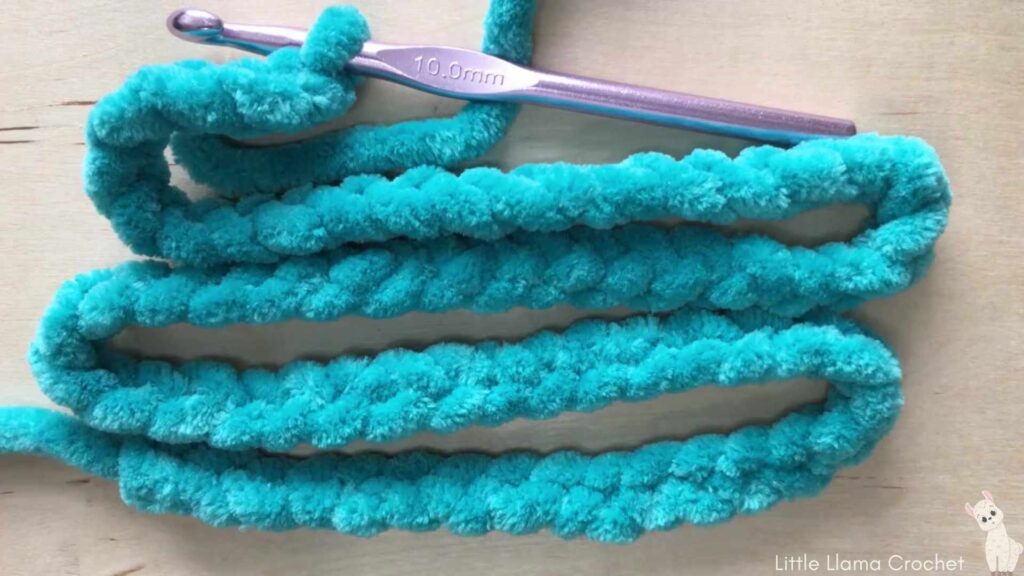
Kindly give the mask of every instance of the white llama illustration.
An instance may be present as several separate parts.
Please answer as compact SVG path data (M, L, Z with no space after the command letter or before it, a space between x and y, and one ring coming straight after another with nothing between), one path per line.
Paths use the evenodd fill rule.
M987 564L992 575L997 576L1005 576L1012 575L1023 549L1022 544L1009 537L1004 521L1004 514L995 504L992 495L986 491L982 491L983 499L972 507L969 503L965 504L966 513L976 520L981 530L987 533L985 548Z

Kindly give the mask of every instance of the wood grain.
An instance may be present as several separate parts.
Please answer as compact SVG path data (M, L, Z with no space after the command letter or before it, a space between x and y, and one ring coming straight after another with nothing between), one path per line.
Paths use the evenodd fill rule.
M1022 452L1024 285L1021 182L1024 178L1024 2L1017 0L912 0L884 2L727 0L717 2L550 0L541 3L535 63L541 67L853 118L864 131L919 134L939 149L955 187L953 216L929 278L907 293L865 307L857 314L890 341L905 364L907 408L897 427L866 464L843 473L820 498L781 505L767 514L708 529L687 528L648 536L628 548L558 540L548 535L459 539L442 532L422 535L390 533L368 541L329 533L264 534L212 529L190 519L141 515L120 503L115 486L53 462L24 457L0 457L0 574L147 575L481 574L764 574L774 571L776 554L869 558L963 556L967 574L984 574L983 535L961 509L987 488L1006 512L1010 535L1024 540L1024 458ZM81 192L82 126L92 103L141 65L194 56L222 61L239 54L183 44L164 33L163 20L172 2L115 3L98 0L8 0L0 28L0 221L0 403L47 405L23 360L40 315L61 280L132 257ZM760 391L700 392L540 423L517 422L495 430L471 430L447 437L421 436L397 445L487 449L576 447L598 450L737 426L819 397L820 383L794 382ZM214 348L243 362L278 362L296 355L379 349L395 343L517 335L567 322L582 312L562 308L544 313L516 312L489 319L461 313L435 317L417 315L384 322L344 321L315 328L298 324L204 335L182 328L123 336L125 347L190 358ZM701 145L736 152L742 142L531 107L486 161L506 167L529 161L613 162L634 151L654 149L679 155ZM476 46L485 4L470 0L358 0L378 39ZM370 81L351 120L384 121L450 112L458 103ZM237 20L307 25L326 2L210 0L203 7ZM850 225L850 213L831 210L772 231L811 240Z

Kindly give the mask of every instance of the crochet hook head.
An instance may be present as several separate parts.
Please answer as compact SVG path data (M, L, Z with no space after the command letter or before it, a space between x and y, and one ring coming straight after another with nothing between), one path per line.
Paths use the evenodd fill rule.
M481 52L450 47L417 45L393 45L366 41L361 51L345 65L353 72L397 82L421 90L461 99L529 103L781 144L792 144L812 138L853 136L857 132L853 121L583 77L529 69ZM287 27L229 24L209 12L196 9L182 9L171 14L167 22L169 30L176 36L191 42L232 47L264 55L283 47L303 45L307 30Z
M187 41L197 43L232 47L263 55L268 54L280 48L291 46L301 46L307 35L306 30L279 26L251 26L224 23L218 16L203 10L190 8L177 10L171 13L167 20L167 27L172 34Z

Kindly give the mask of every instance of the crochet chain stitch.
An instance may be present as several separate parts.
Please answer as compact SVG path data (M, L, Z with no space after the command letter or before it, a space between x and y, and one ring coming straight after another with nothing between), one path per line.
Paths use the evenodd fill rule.
M212 525L268 529L325 528L366 537L390 528L421 531L442 527L465 536L499 530L521 535L545 528L560 536L622 542L684 523L707 524L765 510L781 500L817 494L840 468L860 462L891 427L902 405L899 363L884 344L838 314L866 300L901 292L924 274L948 216L949 186L934 151L917 138L870 136L806 142L788 150L753 146L735 158L700 150L680 160L656 153L637 154L615 165L530 164L505 172L489 168L451 169L477 158L500 139L516 112L509 104L470 104L453 117L353 128L296 143L259 148L233 146L227 139L300 131L343 114L354 103L356 80L341 68L370 33L356 10L337 6L322 13L303 47L221 65L192 61L144 68L96 105L87 125L86 191L126 244L138 253L158 258L83 274L60 287L30 349L30 364L45 394L77 416L29 407L0 409L0 450L52 456L119 483L123 499L142 510L192 515ZM420 351L392 349L370 357L341 357L328 362L294 361L277 370L239 369L220 361L168 362L135 358L109 347L110 339L128 326L263 324L293 319L324 321L355 314L384 319L415 310L439 312L460 308L486 313L559 304L599 309L627 304L642 314L617 322L590 320L515 342L439 343ZM827 401L792 412L774 423L606 453L437 453L274 455L304 443L327 449L359 440L387 442L421 431L449 432L473 425L497 426L516 418L543 418L712 385L730 388L800 377L827 380ZM812 247L789 247L759 235L727 235L701 226L660 227L632 222L669 218L720 225L740 219L781 219L833 203L869 205L874 214L855 239ZM484 50L520 63L529 59L533 1L494 0L486 18ZM163 151L169 143L194 180L212 186L220 195L194 201L173 185Z

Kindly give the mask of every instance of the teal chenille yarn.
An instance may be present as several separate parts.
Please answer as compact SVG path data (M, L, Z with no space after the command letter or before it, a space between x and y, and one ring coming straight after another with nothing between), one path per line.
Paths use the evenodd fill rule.
M31 347L30 362L44 392L76 417L33 407L0 409L0 450L52 456L119 483L123 500L145 511L192 515L212 525L268 529L323 528L366 537L391 528L475 535L497 530L520 534L547 529L560 536L622 542L684 523L709 524L765 510L781 500L817 494L839 469L861 461L893 425L902 404L899 363L883 343L838 314L867 300L900 292L924 274L951 204L948 184L935 153L918 138L869 136L811 141L787 150L753 146L735 157L699 150L682 159L647 152L607 166L557 164L454 170L497 143L516 113L508 104L470 104L454 117L355 128L293 144L258 148L235 147L225 139L298 132L343 114L353 103L356 80L341 67L369 35L357 11L338 6L323 13L303 47L221 65L191 62L144 68L95 106L87 126L86 191L126 244L152 259L80 275L60 287ZM486 313L563 303L595 309L627 305L641 314L618 322L589 320L514 342L440 343L421 350L392 349L373 356L290 362L278 370L240 369L219 361L167 362L134 358L109 347L109 339L128 326L262 324L294 319L325 321L352 314L384 319L415 310L438 312L460 308ZM800 377L828 380L828 399L765 425L604 453L440 453L274 455L306 443L327 449L359 440L386 442L426 430L444 433L475 425L496 426L519 417L539 419L711 385L742 386ZM833 203L869 205L874 215L853 240L792 248L760 235L731 235L700 226L659 227L635 222L669 218L720 225L740 219L780 219ZM484 50L521 63L528 58L534 5L528 0L494 0L487 15ZM220 192L196 202L172 185L164 151L169 142L194 179Z

